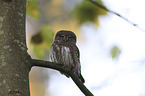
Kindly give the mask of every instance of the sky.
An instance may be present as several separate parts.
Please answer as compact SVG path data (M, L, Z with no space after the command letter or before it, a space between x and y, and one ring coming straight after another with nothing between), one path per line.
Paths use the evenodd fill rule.
M98 28L93 23L87 23L83 24L80 28L80 34L76 37L81 38L85 38L84 40L78 39L77 45L80 50L80 57L82 70L82 74L84 77L86 82L85 83L86 87L96 96L145 96L145 48L144 44L145 38L145 32L141 31L124 20L108 12L108 15L103 17L99 17L100 25ZM144 7L145 1L143 0L103 0L104 4L110 9L121 14L125 17L137 24L145 31L144 23L145 12L144 14L145 5ZM60 73L52 70L54 74L50 76L50 80L48 83L49 88L48 89L52 96L84 96L83 94L70 78L64 78L64 75L60 75ZM119 46L121 53L118 59L114 60L110 57L109 51L113 45Z

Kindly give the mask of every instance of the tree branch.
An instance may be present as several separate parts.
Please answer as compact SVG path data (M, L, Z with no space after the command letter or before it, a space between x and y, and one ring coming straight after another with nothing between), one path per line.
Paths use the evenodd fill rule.
M80 80L76 74L71 70L67 69L59 64L54 63L52 62L40 60L32 59L31 62L32 66L36 66L48 68L54 69L62 72L68 74L79 88L86 96L94 96L85 86Z
M142 28L138 26L139 25L129 20L120 14L116 12L111 10L112 9L109 9L95 1L96 0L88 0L91 2L102 9L113 14L114 14L123 19L133 26L144 32L145 32L145 30Z

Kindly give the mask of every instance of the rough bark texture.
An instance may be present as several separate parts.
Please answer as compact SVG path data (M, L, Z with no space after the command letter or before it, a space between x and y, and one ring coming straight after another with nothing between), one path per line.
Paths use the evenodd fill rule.
M85 95L88 96L93 96L93 94L88 90L74 73L73 71L67 69L62 66L59 66L59 64L56 64L52 62L50 62L39 60L34 60L29 56L27 52L25 32L25 27L26 7L26 0L0 0L0 96L30 96L29 83L29 72L32 66L37 66L49 68L50 68L64 72L67 74L69 74L74 81Z
M25 32L25 26L26 4L26 0L0 0L0 96L28 96L30 95L29 88L29 72L31 68L30 62L30 58L31 59L27 53L26 41Z

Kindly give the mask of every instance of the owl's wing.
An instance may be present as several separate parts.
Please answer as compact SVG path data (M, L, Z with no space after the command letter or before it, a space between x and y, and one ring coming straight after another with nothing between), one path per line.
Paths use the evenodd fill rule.
M52 62L58 63L59 57L57 56L60 56L60 49L57 44L58 43L54 42L53 43L51 46L49 54L49 59L48 60Z
M72 45L69 45L71 56L72 54L72 58L74 62L73 61L74 65L73 65L76 70L77 68L78 73L77 71L77 74L80 74L81 67L80 62L80 55L78 47L74 44L70 44Z
M81 68L80 59L80 55L78 47L74 44L69 48L71 48L72 56L74 63L75 69L74 69L76 73L79 77L82 82L84 83L85 81L81 74Z

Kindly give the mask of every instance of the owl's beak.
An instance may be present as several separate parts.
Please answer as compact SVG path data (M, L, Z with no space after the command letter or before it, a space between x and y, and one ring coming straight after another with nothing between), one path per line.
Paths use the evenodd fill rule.
M64 35L63 40L65 42L67 42L67 39Z
M64 38L64 41L67 42L67 38Z

